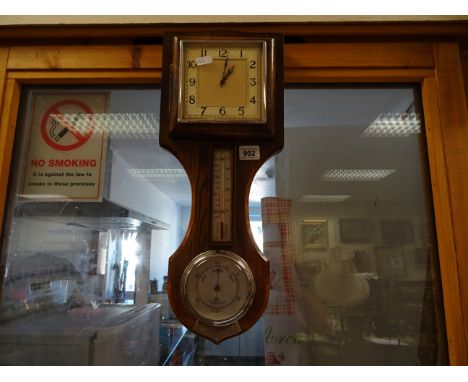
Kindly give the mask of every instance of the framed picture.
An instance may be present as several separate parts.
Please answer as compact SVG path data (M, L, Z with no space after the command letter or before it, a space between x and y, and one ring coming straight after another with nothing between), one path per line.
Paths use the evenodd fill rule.
M328 222L325 220L304 220L302 223L302 241L304 249L324 249L328 248Z
M381 222L382 244L399 244L401 245L414 243L414 235L412 222L409 220L384 220Z
M341 243L361 243L370 241L372 238L371 222L367 219L340 219L339 223L340 227L340 239Z
M406 277L406 263L404 254L403 247L399 246L379 246L375 248L375 257L377 272L380 276L384 278L397 279L401 279Z

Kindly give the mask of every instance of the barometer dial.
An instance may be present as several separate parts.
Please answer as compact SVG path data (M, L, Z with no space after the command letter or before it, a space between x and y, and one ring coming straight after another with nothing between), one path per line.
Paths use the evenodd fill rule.
M224 326L232 324L241 318L249 308L255 294L255 285L253 275L247 263L239 256L229 251L217 250L211 250L196 256L186 268L182 277L182 294L185 298L187 304L197 319L206 324L217 326Z

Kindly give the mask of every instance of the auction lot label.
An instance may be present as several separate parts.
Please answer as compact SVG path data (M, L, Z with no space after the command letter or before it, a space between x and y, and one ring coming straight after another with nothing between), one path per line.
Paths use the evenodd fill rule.
M94 115L107 112L108 93L72 94L51 94L35 93L32 100L32 116L30 125L28 149L21 197L36 199L61 200L60 199L97 201L102 200L102 194L107 135L107 127L95 120Z

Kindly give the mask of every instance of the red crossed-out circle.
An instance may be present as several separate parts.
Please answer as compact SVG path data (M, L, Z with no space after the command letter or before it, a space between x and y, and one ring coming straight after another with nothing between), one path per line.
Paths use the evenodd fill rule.
M92 115L93 113L90 107L81 101L73 99L67 99L54 104L48 108L43 117L41 123L41 133L44 140L48 145L55 149L62 151L71 151L85 144L90 138L92 136L95 124ZM76 141L74 143L66 145L60 143L53 140L47 128L49 120L51 114L60 115L62 114L60 110L61 107L70 105L75 106L81 109L88 120L89 126L88 131L84 134L76 129L70 122L62 120L61 123L65 129L66 127L71 135L72 134Z

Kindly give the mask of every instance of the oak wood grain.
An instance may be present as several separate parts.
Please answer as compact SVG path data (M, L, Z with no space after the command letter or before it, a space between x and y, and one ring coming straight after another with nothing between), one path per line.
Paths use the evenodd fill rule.
M338 68L331 69L321 68L298 68L290 67L285 69L285 82L290 84L297 83L308 83L312 82L319 83L325 83L329 82L340 83L351 83L355 82L368 83L386 83L391 82L414 83L422 82L425 78L433 75L433 68L412 68L398 69L374 68L370 69L364 68L351 68L346 69Z
M460 52L460 56L462 67L463 76L465 92L465 97L468 104L468 50L461 50Z
M1 108L3 101L4 94L5 90L5 86L7 77L7 64L8 60L9 48L7 47L0 47L0 108Z
M4 206L6 198L10 167L16 123L17 112L19 107L20 87L19 83L14 80L7 80L5 94L0 123L0 178L3 180L0 183L0 219L3 220L4 214Z
M369 69L374 67L385 68L430 68L434 66L434 61L432 53L432 45L429 43L407 43L403 42L382 44L378 43L361 42L352 44L346 43L320 43L298 44L290 44L285 46L285 68L332 68L336 67L343 68L364 68Z
M161 79L161 70L78 70L62 70L58 71L48 70L30 70L9 70L7 74L7 78L16 80L23 84L115 84L159 84Z
M468 117L459 52L459 47L457 43L438 43L433 45L436 65L435 76L436 80L441 124L448 179L448 197L450 201L452 214L452 224L455 242L457 264L461 295L461 305L465 331L457 334L464 337L465 349L468 341L468 237L468 146ZM466 357L463 364L467 364ZM452 293L458 293L454 289Z
M337 43L321 43L287 44L284 49L284 69L324 68L432 68L434 64L431 43L414 43L400 42L387 44L375 43L357 43L353 44ZM123 45L101 46L86 45L70 46L41 45L39 46L20 46L12 47L8 61L8 70L45 69L63 70L70 69L162 69L162 45ZM366 60L361 59L366 56Z
M160 69L162 61L162 50L161 46L117 45L83 45L71 46L63 45L59 46L51 45L41 45L39 46L18 46L12 47L10 53L8 61L8 69L12 70L19 69L49 69L55 70L70 69Z
M426 136L429 158L432 192L436 225L440 270L442 281L446 331L449 350L449 357L451 365L462 365L467 363L467 351L464 338L464 321L461 309L462 303L457 263L457 255L453 228L451 200L447 197L450 193L447 178L447 171L444 148L443 137L435 77L428 77L422 84L422 91Z

